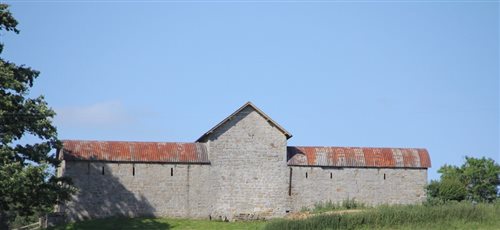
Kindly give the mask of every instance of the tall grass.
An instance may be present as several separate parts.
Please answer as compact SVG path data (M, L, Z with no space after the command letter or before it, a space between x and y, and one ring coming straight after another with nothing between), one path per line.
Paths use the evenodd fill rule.
M324 202L320 202L316 203L312 209L306 208L302 208L301 211L308 211L314 213L322 213L330 211L339 210L347 210L351 209L364 208L365 206L364 204L359 202L354 199L350 199L348 198L340 202L335 203L331 201Z
M455 203L433 206L414 205L388 206L381 206L374 208L370 208L363 212L348 214L321 215L302 220L279 220L270 222L265 229L346 229L371 228L399 228L403 226L414 226L416 229L419 226L424 226L435 223L444 223L457 221L466 222L480 222L497 221L500 216L500 203L488 204L479 204L475 205L463 202L465 203Z

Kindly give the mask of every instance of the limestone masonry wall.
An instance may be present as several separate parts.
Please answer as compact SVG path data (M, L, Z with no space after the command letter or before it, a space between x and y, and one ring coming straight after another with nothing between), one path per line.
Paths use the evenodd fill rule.
M266 116L252 106L245 106L199 140L207 144L209 164L177 163L119 162L64 160L57 174L72 178L75 185L79 190L72 200L60 206L60 211L65 212L69 220L78 220L119 215L130 216L162 216L221 219L225 220L270 218L283 216L288 212L300 211L302 207L311 207L318 202L341 202L346 199L353 199L369 205L386 204L403 204L418 203L425 200L425 187L427 180L427 168L387 168L287 166L287 134Z
M312 207L315 203L331 201L337 203L347 199L352 199L368 205L389 204L409 204L418 203L424 201L426 197L424 188L427 180L427 169L419 169L357 168L304 167L303 167L292 167L292 185L291 194L293 198L293 207L294 211L299 211L303 207Z
M213 206L212 215L218 218L228 219L241 218L265 218L279 216L283 216L288 206L287 188L288 184L286 156L286 137L277 128L270 125L268 121L254 110L247 107L209 136L209 157L212 169L210 179L214 196L211 202Z
M210 208L209 199L211 186L207 183L210 172L210 165L148 164L84 162L67 162L64 175L72 178L75 185L79 190L72 201L62 207L67 214L70 221L119 215L130 216L164 216L204 218L208 217Z

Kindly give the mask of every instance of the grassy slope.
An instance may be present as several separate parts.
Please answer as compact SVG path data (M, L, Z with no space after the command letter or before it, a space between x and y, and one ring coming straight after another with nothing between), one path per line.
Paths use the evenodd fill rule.
M469 203L456 203L447 205L431 206L414 205L402 206L382 206L375 208L369 208L362 212L342 215L321 215L302 220L276 220L266 225L266 229L273 230L285 229L289 230L294 229L500 229L500 203L492 204L485 204L473 205Z
M495 204L481 204L474 206L468 203L461 203L430 207L418 205L368 208L366 211L349 214L321 215L302 220L289 220L279 219L268 222L259 221L247 222L223 222L203 220L195 220L164 218L136 218L132 219L122 218L113 218L74 223L51 229L53 230L94 229L208 229L268 229L272 230L287 229L432 229L500 229L500 201Z
M111 218L105 219L73 223L63 226L59 226L50 230L92 230L97 229L101 230L134 229L146 229L150 230L159 229L221 229L261 229L265 226L266 222L261 221L243 222L226 222L203 220L173 219L175 218L135 218L131 219L125 218Z

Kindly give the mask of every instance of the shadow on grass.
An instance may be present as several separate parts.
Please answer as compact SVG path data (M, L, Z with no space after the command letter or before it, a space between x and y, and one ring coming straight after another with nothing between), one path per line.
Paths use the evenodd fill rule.
M99 219L81 222L75 222L64 225L53 227L48 230L83 230L87 229L112 230L143 229L159 230L170 229L172 228L170 224L165 220L150 218L132 218L134 219L126 218L107 218L103 219Z
M263 221L252 221L230 222L203 220L189 219L165 218L116 218L109 218L92 220L81 222L72 223L49 229L50 230L95 230L93 229L102 230L100 229L107 230L111 229L126 230L144 229L146 230L153 229L151 230L168 229L181 229L204 230L208 229L229 230L237 229L239 230L250 229L254 230L259 229L263 229L267 222Z

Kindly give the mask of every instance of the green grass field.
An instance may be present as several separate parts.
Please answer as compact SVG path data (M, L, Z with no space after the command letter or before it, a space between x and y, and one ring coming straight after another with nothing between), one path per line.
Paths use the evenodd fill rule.
M500 229L500 202L492 204L483 204L473 205L469 203L454 203L445 205L429 206L418 205L396 206L382 206L375 208L367 208L361 212L342 214L317 215L309 218L300 220L278 219L270 221L229 222L165 218L113 218L80 222L56 227L51 230L121 229L263 229L267 230L294 229Z
M231 229L263 229L266 223L263 221L241 222L227 222L203 220L177 219L172 218L110 218L106 219L94 220L89 221L73 223L64 226L60 226L50 229L54 230L113 230L142 229L146 230L167 229L210 229L220 229L224 230Z
M265 229L270 230L276 230L285 229L289 230L298 229L500 229L500 203L488 204L480 204L474 205L470 203L465 202L461 203L452 203L444 205L429 206L419 205L391 206L381 206L374 208L368 208L361 212L345 214L324 215L320 215L301 220L276 220L266 224Z

